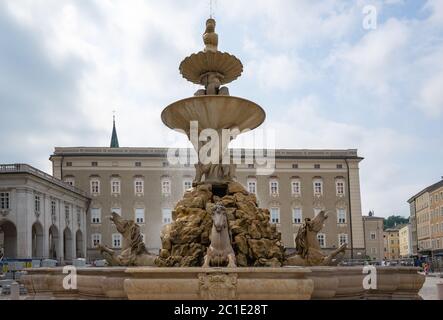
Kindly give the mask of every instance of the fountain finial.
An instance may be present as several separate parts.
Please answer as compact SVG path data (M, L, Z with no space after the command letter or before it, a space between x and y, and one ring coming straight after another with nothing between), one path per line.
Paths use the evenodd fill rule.
M216 23L215 19L211 18L209 18L206 22L206 29L204 34L203 35L203 39L205 46L204 52L217 52L218 50L218 35L215 31Z
M193 54L182 61L179 68L180 72L184 78L196 84L207 86L208 79L208 75L216 76L218 80L217 86L227 84L237 79L243 73L243 66L240 60L234 56L228 53L218 51L218 34L215 32L216 22L212 17L206 20L206 29L203 35L203 39L205 46L204 50Z

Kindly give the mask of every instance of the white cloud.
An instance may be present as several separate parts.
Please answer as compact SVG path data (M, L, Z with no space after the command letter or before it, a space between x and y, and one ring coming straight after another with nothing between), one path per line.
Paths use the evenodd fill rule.
M266 0L257 0L253 2L230 0L224 2L224 6L221 8L222 14L228 18L245 22L254 27L247 32L264 34L267 41L277 45L287 47L302 46L306 44L312 45L316 45L321 41L329 41L338 39L353 31L352 26L361 19L360 8L360 3L347 5L340 1L327 1L315 2L307 0L296 1L286 0L276 0L271 3Z
M390 5L401 5L405 4L405 0L384 0L385 4Z
M377 30L361 34L362 8L368 1L344 2L340 0L326 1L258 0L253 2L225 0L217 5L216 14L221 28L234 29L219 36L243 46L243 56L239 56L245 64L245 73L241 81L248 88L237 95L263 101L269 113L268 126L278 130L278 148L357 148L366 159L361 163L363 210L375 209L377 213L390 214L401 208L405 214L405 201L414 191L415 180L404 176L412 165L406 156L414 143L425 146L428 141L419 141L395 128L398 121L412 121L405 117L405 107L420 108L433 117L442 115L443 100L440 88L443 82L442 55L434 49L442 42L438 27L443 19L442 1L428 1L429 20L391 18L379 24ZM108 145L113 108L117 110L117 127L121 144L129 146L165 146L170 140L160 119L160 110L175 100L192 95L196 88L181 78L177 69L182 58L202 48L201 36L208 13L207 1L158 1L136 0L93 1L55 0L38 1L28 0L6 0L0 4L32 39L15 37L13 42L36 41L45 53L44 63L25 65L27 77L19 77L22 73L12 70L5 76L0 75L0 95L17 84L17 92L26 91L26 95L14 95L28 109L15 106L7 110L28 110L29 118L37 117L28 127L35 128L20 135L21 139L11 139L7 150L20 145L25 151L7 151L16 156L39 158L38 163L43 164L54 145ZM392 128L388 124L370 123L365 118L383 116L383 106L388 106L393 113ZM402 2L376 0L375 5L382 11L384 5ZM18 45L13 59L6 61L9 68L22 52ZM35 72L42 75L32 77L32 67L42 64ZM352 94L357 103L350 103L345 97ZM27 49L35 56L35 46L22 46ZM366 102L370 96L377 96L372 104ZM361 110L346 118L348 111ZM227 47L222 49L233 52L239 49ZM285 104L299 96L306 98ZM43 89L39 87L41 83L49 84ZM61 86L49 86L59 81ZM45 132L35 135L37 129ZM429 171L436 168L420 168Z
M263 55L256 59L250 61L245 68L246 71L244 76L250 80L258 82L260 89L271 91L276 89L281 90L285 90L296 87L302 81L304 73L300 61L299 63L295 57L290 57L281 53L280 55Z
M426 81L423 86L420 92L420 98L419 106L430 116L438 116L443 113L443 73L439 73Z
M406 200L408 196L412 195L414 182L409 181L402 168L402 159L408 156L411 151L411 145L417 144L417 139L411 134L402 134L390 128L373 126L361 126L328 119L321 110L319 98L313 96L309 96L294 102L288 107L286 112L280 115L277 120L270 121L269 126L275 129L278 139L276 143L278 148L287 148L352 149L357 148L360 156L365 158L361 163L360 168L363 211L375 210L378 215L386 216L399 211L405 212L407 208ZM395 187L391 185L395 182Z
M368 32L354 45L345 45L338 50L330 59L329 64L339 68L338 74L343 71L347 79L352 79L349 83L353 86L357 86L373 92L373 94L383 96L392 92L392 86L404 70L404 51L408 43L409 35L408 27L403 23L395 19L390 19L375 30Z
M443 1L439 0L428 0L425 5L423 9L428 10L432 13L431 14L428 20L429 23L434 26L441 26L443 23Z

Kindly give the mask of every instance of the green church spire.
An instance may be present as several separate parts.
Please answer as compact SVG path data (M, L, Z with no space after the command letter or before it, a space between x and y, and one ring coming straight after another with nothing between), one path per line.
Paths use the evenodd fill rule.
M116 130L115 121L115 114L113 117L113 127L111 141L110 148L119 148L119 144Z

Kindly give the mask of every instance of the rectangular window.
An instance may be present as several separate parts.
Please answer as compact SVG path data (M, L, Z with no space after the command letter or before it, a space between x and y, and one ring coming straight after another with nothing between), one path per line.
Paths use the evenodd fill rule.
M35 199L34 203L35 207L35 213L40 213L41 211L41 197L39 195L35 195Z
M141 162L135 162L135 167L141 167Z
M135 211L135 217L136 223L141 224L145 223L145 209L143 208L136 208Z
M250 169L254 169L254 164L248 164L248 168Z
M114 212L120 216L121 216L121 208L117 207L113 207L115 208L111 208L111 212Z
M373 247L371 249L371 254L377 254L377 248Z
M71 185L71 186L75 186L75 179L71 177L67 177L69 178L65 178L65 183Z
M371 240L376 240L376 233L375 232L371 232L370 237Z
M162 221L164 225L170 224L172 221L172 210L167 208L163 209L162 210Z
M9 192L1 192L0 195L0 209L5 210L10 209L10 196Z
M68 167L72 167L72 162L67 162L66 165Z
M278 181L271 181L270 184L270 191L271 195L278 195L279 191L278 185Z
M91 194L99 194L100 192L100 181L98 180L91 180L90 184L91 190Z
M341 246L348 243L348 235L346 234L340 234L339 237L339 246Z
M101 234L93 234L91 235L92 243L92 247L94 248L98 246L100 243L101 245Z
M314 167L314 169L320 169L321 168L320 164L315 164Z
M336 168L339 169L343 169L343 165L341 164L337 164Z
M57 201L53 200L51 202L51 218L53 223L55 224L56 222L56 202Z
M76 210L77 222L80 227L81 224L81 211L80 207L77 207Z
M325 234L321 233L318 233L317 236L318 241L321 248L325 248L326 246L326 238Z
M66 204L65 205L65 220L69 225L70 217L70 205Z
M294 195L299 195L301 193L300 182L301 181L292 181L292 188L291 188L293 196Z
M138 180L135 180L135 194L138 194L139 195L144 193L144 181L140 179L136 179Z
M344 195L344 181L340 181L342 180L336 182L336 194L339 196Z
M321 195L322 193L322 189L323 191L322 185L323 185L321 180L315 180L313 184L314 184L314 194L317 195Z
M300 208L293 208L293 223L296 224L301 224L302 222L302 209Z
M98 162L92 162L91 165L93 167L97 167L98 166Z
M298 169L299 168L298 164L292 164L292 168L294 169Z
M248 188L248 192L253 194L257 194L257 182L254 180L249 180L247 184Z
M162 180L162 194L165 195L169 195L171 192L171 184L169 179L164 179L166 180Z
M111 190L112 194L120 194L120 189L121 185L120 180L112 180L111 183Z
M271 208L270 213L271 219L271 223L275 224L279 224L280 222L280 209L278 208Z
M112 242L113 248L121 248L122 244L122 235L120 234L112 234Z
M346 222L346 213L345 209L341 208L340 208L338 209L337 210L337 223L340 224L345 224Z
M188 190L192 189L192 180L188 179L185 179L183 182L184 193L185 192Z
M91 223L94 224L100 224L101 222L101 209L99 208L92 208L91 211Z

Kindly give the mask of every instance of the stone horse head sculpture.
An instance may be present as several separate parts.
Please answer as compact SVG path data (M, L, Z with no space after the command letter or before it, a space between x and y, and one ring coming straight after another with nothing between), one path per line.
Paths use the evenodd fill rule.
M320 245L317 238L317 234L322 230L325 221L328 217L327 212L322 211L312 219L306 218L304 223L299 229L295 240L296 246L296 254L287 258L286 263L287 265L308 266L330 266L337 265L343 258L347 244L345 243L328 255L323 254L321 251Z
M235 267L237 266L235 254L231 244L231 239L226 211L226 208L221 203L217 203L212 212L213 224L210 238L211 242L207 250L207 254L204 258L204 262L203 267L220 266Z
M140 227L133 221L124 219L118 214L113 211L110 219L115 225L118 232L122 234L123 242L121 252L119 255L113 250L106 246L100 245L97 246L100 252L103 256L110 266L147 266L154 265L155 256L149 254L145 246L142 236L140 232Z

